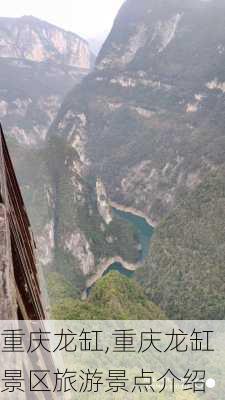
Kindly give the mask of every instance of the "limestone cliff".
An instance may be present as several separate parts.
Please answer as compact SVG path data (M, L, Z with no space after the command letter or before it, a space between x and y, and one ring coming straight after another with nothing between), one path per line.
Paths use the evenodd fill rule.
M19 59L24 59L37 62L42 62L51 61L55 63L83 69L90 69L92 60L88 43L83 39L74 33L68 32L44 21L38 19L31 16L26 16L17 19L13 18L0 18L0 57Z
M93 62L93 58L87 42L75 34L63 30L46 22L30 17L20 18L0 18L0 118L8 134L20 143L31 146L39 143L45 139L47 131L55 117L64 97L89 71Z
M96 182L96 186L97 202L99 214L100 214L106 223L107 224L109 224L112 220L112 214L111 207L109 203L109 200L107 196L106 190L100 178L98 178Z

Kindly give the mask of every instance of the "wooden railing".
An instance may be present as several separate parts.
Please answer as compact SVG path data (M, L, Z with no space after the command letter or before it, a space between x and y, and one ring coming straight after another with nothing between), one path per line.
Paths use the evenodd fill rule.
M0 126L0 159L1 181L1 200L5 205L7 212L10 233L14 271L17 288L20 294L20 299L22 299L24 308L29 319L37 319L41 320L45 319L45 315L42 302L35 256L35 245L28 216L27 215L19 186L10 157L1 125Z

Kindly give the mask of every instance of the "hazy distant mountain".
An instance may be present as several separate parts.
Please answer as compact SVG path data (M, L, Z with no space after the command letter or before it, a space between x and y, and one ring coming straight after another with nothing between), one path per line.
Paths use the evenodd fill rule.
M44 21L38 19L32 16L26 16L19 18L0 18L0 32L1 36L0 49L0 56L2 57L22 59L39 62L50 61L60 64L66 65L83 69L90 69L91 63L90 50L87 42L83 39L74 33L66 31L58 27Z
M31 145L44 139L47 131L58 110L65 95L90 69L93 57L86 41L75 34L67 32L50 24L32 17L23 17L21 18L0 18L0 118L7 133L21 143Z

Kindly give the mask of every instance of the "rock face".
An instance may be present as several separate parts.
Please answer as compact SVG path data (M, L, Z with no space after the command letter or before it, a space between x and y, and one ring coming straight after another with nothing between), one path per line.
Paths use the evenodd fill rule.
M73 33L64 31L64 30L45 22L31 16L25 16L19 19L7 18L0 18L0 34L1 38L0 43L0 53L1 57L19 59L24 59L36 62L42 62L51 61L55 63L88 70L90 69L92 60L88 43L83 39Z
M0 57L0 118L8 135L12 139L25 146L34 146L38 145L44 141L48 130L57 113L63 99L67 92L73 87L76 82L78 83L86 73L84 70L79 70L65 66L64 67L50 62L43 63L31 62L26 60L6 59Z
M225 59L225 36L223 16L225 5L221 0L206 2L198 0L170 0L166 2L162 0L141 1L127 0L116 18L114 26L99 55L95 69L70 96L59 113L52 129L59 132L63 120L64 126L63 135L69 138L71 126L82 112L88 122L82 132L82 140L85 145L85 153L90 165L90 175L100 176L111 199L144 212L148 217L157 223L173 209L179 199L180 194L194 189L210 171L224 163L224 153L225 149L223 105L225 92L224 88L225 76L223 66ZM66 126L66 116L70 113L71 117Z
M98 178L96 182L96 191L97 197L98 211L104 220L106 224L109 224L112 220L112 214L111 207L108 200L106 191L104 186L100 179Z
M86 41L74 34L63 30L45 22L32 17L23 17L18 19L0 18L0 118L8 134L22 144L31 146L38 144L45 139L46 133L55 117L64 97L83 76L88 73L93 62L93 57Z

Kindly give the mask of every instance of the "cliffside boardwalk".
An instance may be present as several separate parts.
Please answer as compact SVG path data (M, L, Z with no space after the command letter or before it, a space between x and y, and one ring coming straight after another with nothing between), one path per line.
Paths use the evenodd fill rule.
M45 319L45 315L42 302L35 256L35 245L29 220L27 215L19 186L9 154L1 125L0 126L0 320L14 319L35 320L41 320Z

